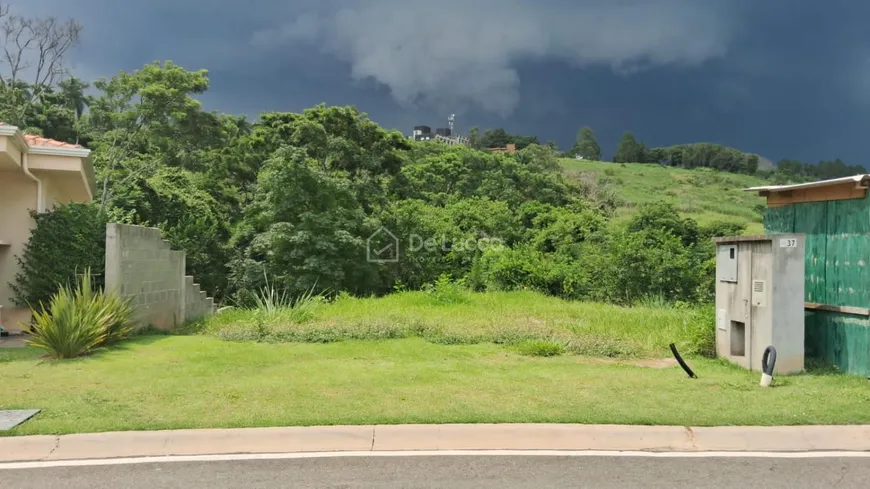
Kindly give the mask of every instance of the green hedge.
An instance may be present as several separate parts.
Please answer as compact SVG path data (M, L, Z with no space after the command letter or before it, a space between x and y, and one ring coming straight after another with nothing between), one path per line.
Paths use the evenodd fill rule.
M92 283L99 288L104 286L106 216L99 212L99 208L92 204L67 204L43 213L30 212L36 224L21 256L15 256L21 268L16 275L14 284L10 284L14 292L13 302L20 307L37 307L41 304L47 304L52 296L63 285L72 285L76 283L76 275L90 268L92 275Z

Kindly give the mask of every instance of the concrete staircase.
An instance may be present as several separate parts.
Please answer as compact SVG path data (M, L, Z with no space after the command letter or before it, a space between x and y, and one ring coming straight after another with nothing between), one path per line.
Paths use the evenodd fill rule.
M207 292L201 289L200 284L196 283L193 276L187 275L185 278L185 320L195 320L215 313L215 306L214 299L208 296Z

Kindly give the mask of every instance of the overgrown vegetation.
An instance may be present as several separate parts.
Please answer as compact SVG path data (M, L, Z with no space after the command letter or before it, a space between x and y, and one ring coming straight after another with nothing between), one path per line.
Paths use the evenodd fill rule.
M188 271L222 299L248 304L269 275L273 288L294 297L308 293L386 294L398 288L417 290L446 276L450 280L466 280L474 290L534 290L565 298L629 304L647 294L663 295L668 301L703 301L709 299L712 249L706 238L723 230L718 222L700 226L690 221L673 221L677 208L659 204L639 209L628 223L612 221L617 202L600 182L564 178L553 150L533 144L514 154L495 154L434 143L415 144L397 132L385 131L351 107L316 107L301 114L267 113L255 124L203 112L192 96L208 87L204 72L189 72L167 62L96 84L102 95L94 100L81 125L88 128L103 186L101 207L116 220L160 227L174 246L187 252ZM366 259L372 248L380 251L395 236L399 260L381 263ZM55 239L53 253L61 253L66 240Z
M685 355L711 355L714 347L713 313L710 307L623 307L597 303L570 302L531 292L503 292L469 293L457 285L442 281L426 291L396 293L382 298L356 298L344 294L327 304L321 304L310 317L299 320L291 314L274 316L266 323L257 309L231 309L200 322L199 332L232 341L328 343L352 340L374 340L418 337L437 344L466 344L493 343L517 348L530 355L543 355L559 345L558 351L577 355L624 358L634 357L661 358L669 355L668 345L673 342Z
M132 311L128 302L113 293L105 293L93 284L91 278L91 272L88 268L80 277L75 286L63 285L53 295L48 303L33 311L34 318L28 344L46 351L52 358L65 359L86 355L98 348L115 343L129 335L132 330L131 317Z
M555 341L549 340L533 339L521 341L517 345L517 349L522 355L548 357L562 355L566 350L565 345Z

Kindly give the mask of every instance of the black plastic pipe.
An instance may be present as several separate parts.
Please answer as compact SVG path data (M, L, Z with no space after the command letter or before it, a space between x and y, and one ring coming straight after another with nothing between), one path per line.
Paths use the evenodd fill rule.
M680 365L690 378L698 378L697 376L681 357L674 343L669 344L672 353Z

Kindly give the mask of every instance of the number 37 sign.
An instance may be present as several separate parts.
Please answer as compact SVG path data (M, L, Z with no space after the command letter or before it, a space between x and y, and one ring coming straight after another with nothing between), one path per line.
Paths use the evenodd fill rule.
M783 248L796 248L797 246L797 240L793 238L782 238L784 239L780 239L780 247Z

